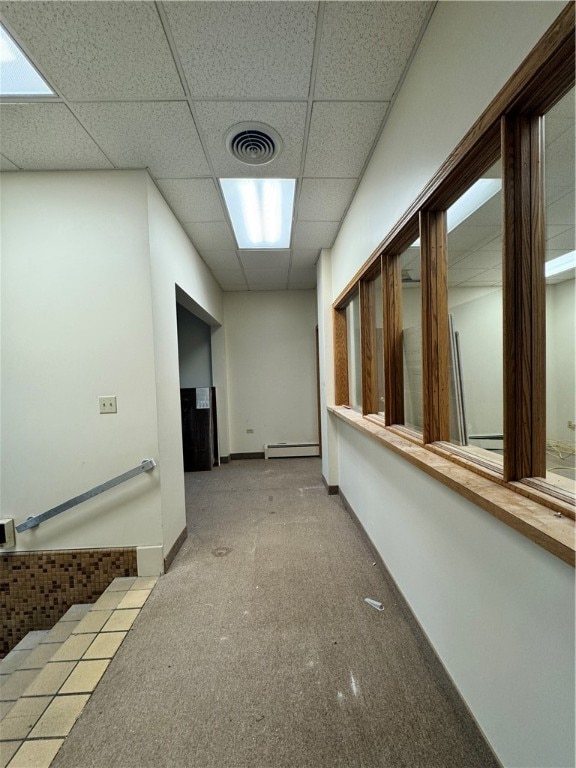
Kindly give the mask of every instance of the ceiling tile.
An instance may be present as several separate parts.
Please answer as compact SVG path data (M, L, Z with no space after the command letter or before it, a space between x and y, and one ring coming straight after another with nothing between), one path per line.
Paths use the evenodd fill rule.
M320 99L367 99L390 100L395 91L432 3L412 2L329 2L325 4L325 9L314 96Z
M183 228L189 236L197 249L202 252L202 256L206 252L213 250L220 251L227 249L235 249L236 245L228 224L224 222L211 222L209 223L184 223Z
M15 165L7 158L0 154L0 171L17 171L18 167Z
M295 178L299 175L306 114L306 103L248 102L194 102L194 108L200 130L203 134L216 176L233 178L238 177L262 177ZM247 121L258 121L269 125L279 133L283 142L283 148L279 156L266 165L254 166L244 164L234 158L225 147L225 135L229 128L238 123Z
M332 246L338 230L339 222L307 222L297 221L295 227L293 242L293 247L296 249L328 248Z
M216 187L212 179L161 179L157 184L175 215L182 222L209 222L220 221L225 222L225 216Z
M168 2L163 5L169 21L175 43L193 98L308 98L316 23L316 3L277 2L273 3L253 2Z
M269 290L285 290L287 285L288 269L274 270L269 269L263 270L245 270L247 282L250 289Z
M548 238L546 242L546 247L547 251L554 250L558 250L564 252L574 250L575 236L574 227L570 227L554 237Z
M387 102L344 102L340 103L316 102L313 107L311 124L305 164L305 176L316 177L355 178L359 176L380 128L387 106Z
M469 251L489 242L500 236L502 231L501 225L474 226L467 221L449 233L448 238L448 250Z
M502 282L502 269L490 269L470 279L468 283L472 285L494 285Z
M80 120L112 162L119 168L148 168L155 177L178 178L201 175L209 175L210 171L187 104L183 102L123 102L119 103L105 103L75 104L74 110Z
M182 96L183 90L156 8L152 2L15 2L2 3L2 17L7 20L20 42L34 54L34 59L42 74L66 97L73 100L92 98L168 98Z
M311 250L292 250L292 268L310 268L316 265L319 255L319 249L315 249Z
M302 221L333 221L341 219L351 199L357 180L353 179L303 179L298 208L298 218Z
M230 249L229 250L219 251L204 251L202 257L206 264L213 272L215 271L235 269L239 270L241 267L236 250Z
M112 169L112 165L64 104L42 102L44 103L4 104L0 106L0 111L2 130L2 150L24 170Z
M456 264L457 269L490 269L499 266L502 262L502 250L482 250L455 261L452 263Z
M242 270L238 269L224 269L220 270L212 270L212 274L223 290L247 290L248 286Z
M239 255L241 261L244 267L248 270L252 270L287 269L290 262L290 251L284 250L285 251L262 250L258 251L240 250Z
M313 289L316 285L316 268L300 269L296 269L292 268L289 275L288 286L289 289Z
M463 284L472 279L477 278L482 275L486 271L481 269L473 269L459 268L455 269L448 269L448 286L455 286Z

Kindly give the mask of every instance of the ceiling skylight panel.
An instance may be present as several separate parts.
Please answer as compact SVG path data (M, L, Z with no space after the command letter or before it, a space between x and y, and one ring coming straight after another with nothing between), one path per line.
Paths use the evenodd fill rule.
M295 179L219 179L239 249L284 249L290 247L291 229L294 203Z
M55 95L54 93L4 28L0 24L0 96L21 96L44 95Z

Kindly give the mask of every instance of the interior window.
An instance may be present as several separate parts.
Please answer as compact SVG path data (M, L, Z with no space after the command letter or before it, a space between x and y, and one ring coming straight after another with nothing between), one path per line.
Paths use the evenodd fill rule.
M402 274L402 337L404 380L404 424L420 432L423 432L423 393L422 370L422 295L420 277L420 243L418 239L400 255Z
M504 450L503 431L503 329L502 266L502 179L501 164L499 160L462 194L447 211L448 289L450 384L450 441L470 452L501 464Z
M385 409L384 361L383 313L382 278L381 274L370 283L372 316L371 319L373 334L372 335L374 346L374 357L376 368L374 379L377 393L377 414L383 417Z
M575 216L575 98L573 89L545 115L545 216L546 238L545 270L546 288L546 419L547 481L571 491L575 491L575 451L576 447L574 425L576 419L574 398L575 384L575 279L576 271Z
M362 411L362 378L361 367L362 363L361 348L359 295L357 293L349 303L346 308L347 349L348 359L348 373L349 405L356 410Z

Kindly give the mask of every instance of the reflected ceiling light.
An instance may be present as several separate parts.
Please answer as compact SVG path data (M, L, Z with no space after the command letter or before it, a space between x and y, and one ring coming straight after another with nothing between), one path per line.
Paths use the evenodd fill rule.
M545 263L545 278L576 268L576 251L573 251L553 259Z
M5 29L0 24L0 96L56 95L54 93Z
M474 183L464 194L453 203L447 211L447 231L450 232L460 225L464 221L484 205L502 189L502 179L494 178L481 178ZM420 238L419 238L409 247L415 247L420 245Z
M278 249L289 248L290 243L295 187L295 179L220 179L220 183L239 249Z

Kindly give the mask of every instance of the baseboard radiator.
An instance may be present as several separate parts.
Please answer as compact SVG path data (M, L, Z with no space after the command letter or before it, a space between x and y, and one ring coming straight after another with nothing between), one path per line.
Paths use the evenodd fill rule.
M303 442L304 443L288 442L279 442L264 445L264 459L288 457L298 457L319 456L319 443Z

